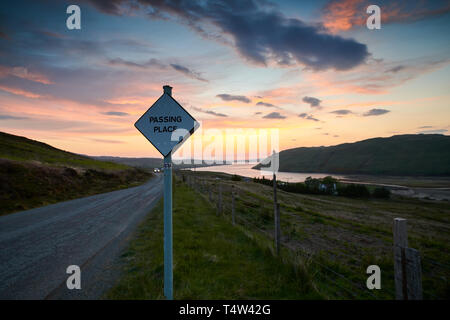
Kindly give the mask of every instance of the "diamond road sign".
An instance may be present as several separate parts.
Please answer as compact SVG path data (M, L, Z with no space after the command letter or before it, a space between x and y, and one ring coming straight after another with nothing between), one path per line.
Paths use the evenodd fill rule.
M165 157L178 148L199 126L198 122L171 96L171 87L164 85L164 93L138 120L134 125L152 144L161 154Z

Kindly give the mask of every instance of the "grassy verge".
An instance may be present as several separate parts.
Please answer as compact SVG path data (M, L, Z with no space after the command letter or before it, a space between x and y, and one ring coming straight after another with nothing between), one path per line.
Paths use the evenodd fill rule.
M188 188L181 182L176 182L174 189L173 227L174 271L174 299L319 299L324 297L316 290L311 276L314 272L311 266L300 262L295 263L287 251L279 258L274 257L271 250L271 243L264 237L238 226L234 226L222 217L217 217L214 208L202 196ZM106 299L163 299L163 207L162 200L142 224L127 250L122 257L124 264L123 274L117 285L107 293Z
M61 165L55 166L47 164L40 164L10 160L4 159L0 159L0 215L38 207L54 203L130 187L141 184L151 178L152 174L148 172L128 167L121 170L106 170L95 167L90 169L69 167Z
M449 280L450 275L449 234L448 230L450 209L446 201L430 201L394 196L390 199L355 199L342 197L289 193L278 189L278 199L281 209L281 242L295 253L312 256L311 263L315 266L314 281L320 291L326 298L349 299L395 299L392 241L392 224L394 218L400 217L408 219L408 237L410 246L421 253L423 294L425 299L448 299L450 291ZM206 197L211 193L213 203L217 203L219 184L221 187L225 218L231 220L231 186L234 186L237 221L248 229L265 235L269 240L273 229L273 187L247 181L233 181L231 175L201 172L184 171L180 173L191 186ZM366 267L374 264L380 266L382 273L382 289L370 291L366 288Z
M8 133L0 132L0 215L43 206L54 203L130 187L141 184L151 178L154 174L121 164L97 160L84 156L58 149L44 143Z

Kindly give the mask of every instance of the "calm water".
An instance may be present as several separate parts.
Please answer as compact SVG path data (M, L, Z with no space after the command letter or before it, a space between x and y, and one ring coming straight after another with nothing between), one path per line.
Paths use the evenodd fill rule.
M199 171L221 172L229 174L235 174L251 178L256 177L262 178L263 172L259 170L251 169L256 164L238 164L234 165L227 165L198 168L194 170ZM345 177L341 175L321 173L301 173L281 172L277 172L277 180L281 181L292 182L303 182L306 178L310 176L314 178L322 178L326 176L331 175L336 178L341 179ZM268 179L272 179L272 174L264 172L264 176Z
M301 173L277 172L277 178L279 181L292 182L302 182L309 176L316 178L321 178L330 175L338 179L343 179L347 181L362 184L367 184L390 187L395 187L391 192L404 196L419 198L428 198L438 200L444 200L446 199L450 201L450 188L419 188L407 187L399 185L378 183L365 181L365 179L371 176L360 177L320 173ZM227 165L196 168L195 170L200 171L221 172L229 174L236 174L242 176L253 178L254 177L262 177L261 171L250 168L255 164L243 164L241 165ZM272 174L268 173L263 175L268 179L272 179Z

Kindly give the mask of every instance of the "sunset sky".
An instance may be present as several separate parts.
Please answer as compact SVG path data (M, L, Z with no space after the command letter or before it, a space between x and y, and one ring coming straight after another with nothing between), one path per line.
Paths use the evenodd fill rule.
M0 8L0 130L38 140L69 151L91 155L140 156L159 156L158 151L134 128L134 122L162 95L162 86L169 83L173 88L173 97L202 124L203 131L209 128L278 128L280 132L280 149L302 146L332 145L375 137L411 133L448 133L450 129L450 2L413 0L403 1L369 1L355 0L333 1L243 1L136 0L21 1L1 1ZM375 3L381 7L381 30L369 30L366 26L366 7ZM81 9L81 30L68 30L66 26L66 7L76 3Z

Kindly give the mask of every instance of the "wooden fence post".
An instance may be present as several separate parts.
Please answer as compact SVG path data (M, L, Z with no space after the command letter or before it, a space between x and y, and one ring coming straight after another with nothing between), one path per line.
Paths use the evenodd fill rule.
M232 224L235 225L235 198L234 185L232 185L232 194L231 192L232 200L232 204L231 202L232 208Z
M394 269L396 293L396 300L422 300L422 288L420 255L416 249L408 248L407 229L407 220L400 218L394 218Z

